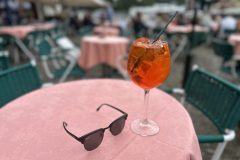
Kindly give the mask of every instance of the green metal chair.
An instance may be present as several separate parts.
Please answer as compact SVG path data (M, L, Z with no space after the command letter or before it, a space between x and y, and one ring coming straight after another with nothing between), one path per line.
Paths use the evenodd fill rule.
M68 76L69 75L71 75L77 77L82 77L85 73L85 72L78 64L77 66L77 61L78 61L81 54L80 49L66 36L61 36L61 35L57 37L54 40L58 48L64 53L66 58L68 59L69 63L69 65L64 68L62 69L64 70L58 70L56 73L55 71L55 76L63 74L62 75L60 79L59 82L64 82Z
M0 71L1 71L5 70L9 68L9 55L7 51L0 51Z
M79 32L79 36L81 37L92 34L93 27L91 26L82 26L84 27L80 27Z
M59 63L58 64L58 59L62 59L62 56L56 48L52 47L50 42L49 41L48 37L45 37L41 39L38 39L36 45L35 49L36 51L39 55L40 56L43 68L46 75L49 79L53 79L54 78L54 74L52 73L48 63L51 62L53 65L55 69L60 69L61 67Z
M213 50L215 54L216 55L222 59L222 63L221 68L220 70L226 73L230 73L236 77L238 74L236 68L236 60L235 62L233 58L234 54L234 47L230 44L227 42L220 39L213 39L212 44Z
M189 42L192 42L190 47L193 48L194 48L198 47L204 43L206 43L208 38L209 33L207 32L195 32L192 39L192 33L190 33L188 34Z
M199 142L202 143L219 143L219 144L211 160L218 160L220 157L227 143L235 138L235 134L234 130L240 120L240 89L232 84L201 69L195 66L190 75L185 85L184 89L172 89L170 92L177 94L183 94L184 98L181 101L182 103L187 102L191 104L194 107L201 111L214 125L218 130L220 134L214 135L198 135Z
M225 38L227 38L229 35L237 33L237 29L231 30L227 30L229 29L223 31L224 33Z
M234 55L234 47L230 44L225 41L224 41L220 39L213 39L212 43L213 49L215 54L223 59L223 63L224 62L231 60L233 55Z
M53 31L55 35L54 37L59 36L66 36L68 27L68 25L64 23L62 24L60 24L56 25L54 29L53 30Z
M42 85L39 75L37 70L35 61L31 61L33 62L16 67L3 71L0 72L0 108L4 106L6 104L14 99L34 90L35 90L41 87Z
M14 37L8 34L1 34L0 37L0 41L1 47L0 46L1 51L4 47L5 50L6 46L7 46L11 43L14 42Z
M75 66L77 61L79 56L80 50L73 48L73 50L68 49L73 45L67 45L65 46L60 44L69 42L68 39L63 37L56 40L58 47L51 43L52 41L46 37L47 38L45 38L38 42L37 52L40 54L43 67L46 74L50 79L55 78L59 78L59 82L64 82L69 75L74 75L78 74L80 77L84 75L85 72L79 67ZM51 72L48 62L52 62L55 66L55 70Z
M44 38L45 34L45 32L43 31L36 30L31 32L30 32L23 41L26 46L31 49L34 49L36 46L38 40Z
M0 36L0 71L7 69L8 69L9 65L9 54L7 50L7 46L9 42L4 36Z

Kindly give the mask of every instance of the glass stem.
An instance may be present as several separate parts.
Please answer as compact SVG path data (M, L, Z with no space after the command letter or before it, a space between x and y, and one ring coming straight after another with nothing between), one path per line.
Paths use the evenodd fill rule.
M147 123L148 121L148 113L149 99L149 94L150 90L144 90L144 103L145 113L145 117L144 122Z

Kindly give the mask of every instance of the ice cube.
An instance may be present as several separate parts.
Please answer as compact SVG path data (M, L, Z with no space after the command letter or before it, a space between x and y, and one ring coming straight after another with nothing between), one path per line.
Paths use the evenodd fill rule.
M154 61L155 57L155 53L153 52L155 52L155 48L151 47L147 49L145 54L143 58L143 60L148 61Z
M160 40L159 40L153 43L154 48L155 47L163 47L163 42Z
M155 55L160 56L158 55L162 55L168 50L166 50L168 46L167 45L166 43L161 41L158 41L154 43L154 46L155 50L154 51Z
M142 61L141 64L141 70L142 70L145 75L151 67L152 65L146 61Z

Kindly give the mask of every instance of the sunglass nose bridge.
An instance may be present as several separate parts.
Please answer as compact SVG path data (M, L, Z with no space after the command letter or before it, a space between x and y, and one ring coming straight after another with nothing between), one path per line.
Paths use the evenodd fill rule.
M110 128L110 124L108 127L104 128L103 127L104 131L105 133L105 129L106 130Z

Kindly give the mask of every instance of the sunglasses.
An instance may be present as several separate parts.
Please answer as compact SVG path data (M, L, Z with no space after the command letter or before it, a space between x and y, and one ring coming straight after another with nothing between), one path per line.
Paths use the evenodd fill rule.
M108 127L95 130L80 137L78 137L72 133L66 128L69 125L65 122L63 122L63 127L68 134L75 139L83 144L85 149L88 151L91 151L97 148L101 143L103 139L105 130L109 129L112 135L116 136L117 135L121 133L125 125L125 122L128 116L128 114L121 110L111 105L107 104L102 104L95 110L98 111L104 106L107 106L116 110L122 113L123 115L118 118L111 123Z

